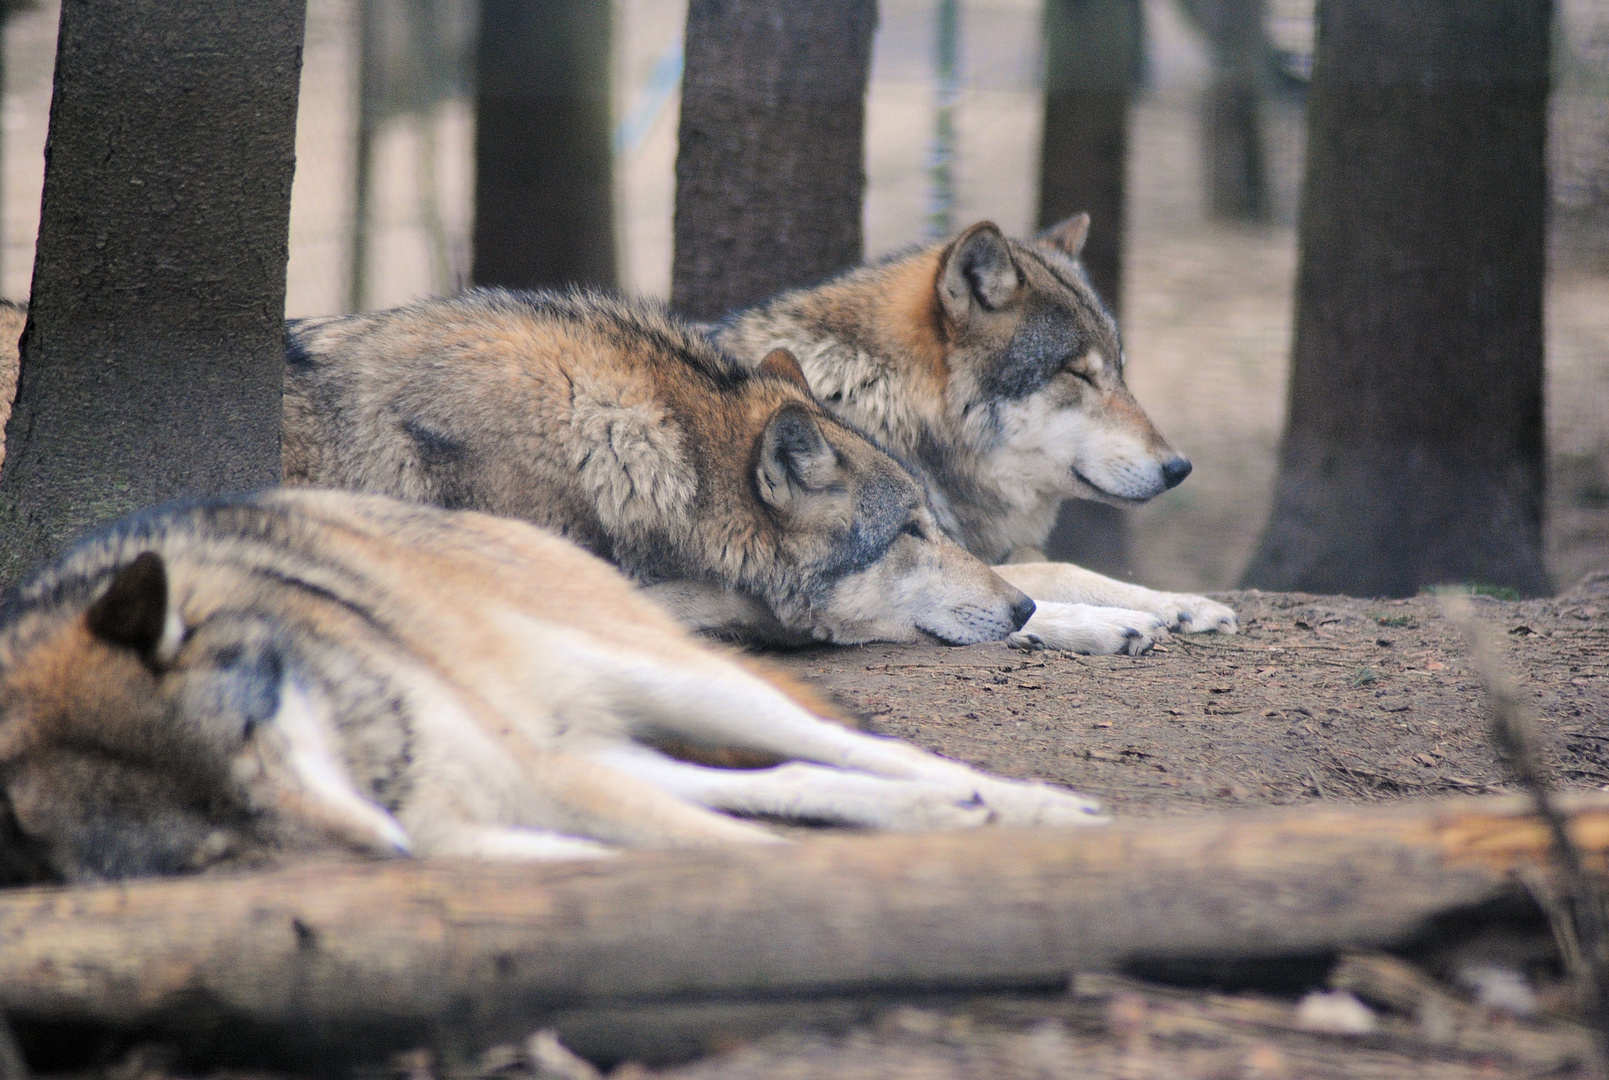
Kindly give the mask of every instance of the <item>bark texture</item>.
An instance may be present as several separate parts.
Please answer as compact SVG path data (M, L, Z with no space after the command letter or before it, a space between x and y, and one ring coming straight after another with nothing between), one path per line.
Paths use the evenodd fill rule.
M1047 0L1044 11L1045 89L1038 222L1041 229L1080 212L1089 212L1093 225L1081 259L1097 292L1121 321L1123 248L1126 229L1126 177L1129 105L1142 47L1142 14L1138 0ZM1044 551L1049 558L1074 562L1110 576L1129 577L1129 520L1125 510L1091 501L1069 500L1063 504Z
M588 1054L611 1059L608 1014L644 1056L642 1015L657 1008L758 997L773 1000L946 990L1065 987L1070 973L1150 960L1299 956L1406 941L1437 915L1515 894L1514 869L1544 866L1549 835L1523 799L1462 799L1411 805L1138 821L1078 831L988 830L965 834L828 838L781 848L630 854L604 862L520 866L471 863L322 864L235 879L217 877L0 892L0 1013L29 1024L86 1022L129 1030L176 1031L232 1040L233 1053L263 1040L292 1047L300 1068L418 1045L424 1032L451 1030L474 1044L507 1039L558 1019L587 1029ZM1609 841L1609 801L1577 801L1573 832L1597 873Z
M1327 0L1322 3L1309 112L1308 165L1302 212L1293 373L1271 522L1244 577L1260 588L1402 596L1438 583L1474 581L1543 594L1548 588L1541 548L1544 449L1542 303L1546 193L1544 168L1550 3L1543 0Z
M230 4L199 0L65 0L62 9L30 319L21 344L21 374L0 477L0 586L14 579L87 527L146 505L189 494L254 488L278 481L283 328L289 209L304 12L303 0Z
M612 288L617 279L613 216L610 74L611 4L604 0L481 0L477 74L475 161L476 179L472 280L477 284L518 288L561 287L571 283Z
M695 319L712 319L788 288L811 283L858 263L862 256L862 231L864 106L876 12L875 0L690 0L677 158L672 305Z

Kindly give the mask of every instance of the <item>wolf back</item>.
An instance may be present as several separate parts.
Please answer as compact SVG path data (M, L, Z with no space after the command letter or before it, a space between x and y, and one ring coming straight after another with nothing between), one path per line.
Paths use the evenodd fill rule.
M345 492L286 489L250 497L199 502L146 513L90 539L0 601L0 872L74 880L176 872L252 862L285 851L334 848L381 856L415 853L514 859L595 856L615 847L777 842L778 836L732 814L807 818L905 830L1011 823L1081 823L1096 820L1090 801L1046 785L999 780L903 744L832 724L801 691L696 641L610 567L559 538L518 521ZM710 768L665 752L676 745L788 763L760 769Z
M342 487L515 517L553 528L625 570L695 627L783 641L913 640L929 634L954 643L995 640L1020 627L1032 604L946 537L933 521L921 488L903 467L813 400L793 359L781 353L751 371L723 355L703 337L649 305L589 293L555 294L483 290L375 314L297 321L288 330L283 452L286 482Z

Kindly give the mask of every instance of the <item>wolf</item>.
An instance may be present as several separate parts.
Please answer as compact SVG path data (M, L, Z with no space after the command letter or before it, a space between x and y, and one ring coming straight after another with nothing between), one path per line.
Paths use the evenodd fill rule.
M524 519L553 529L618 566L693 629L771 643L939 640L962 644L998 640L1019 629L1032 612L1033 602L950 539L937 524L920 485L908 471L814 399L795 360L782 350L747 368L719 352L706 337L651 304L580 291L563 294L480 290L378 313L292 321L287 332L283 441L285 482L346 488Z
M594 857L627 848L781 842L758 818L913 831L997 824L1074 825L1105 820L1092 800L1047 784L999 779L892 739L855 731L798 685L696 639L607 564L553 534L515 520L336 490L280 489L248 496L194 501L136 515L90 538L0 599L0 801L11 866L30 860L42 877L78 881L253 864L281 853L332 849L379 857L404 855L523 859ZM747 757L750 768L711 767L724 753Z
M937 520L945 532L1038 602L1039 610L1011 642L1099 653L1143 653L1162 630L1235 632L1234 610L1204 597L1161 592L1111 579L1069 564L1045 562L1042 549L1062 500L1077 496L1121 506L1140 504L1184 481L1192 464L1175 452L1126 388L1125 359L1116 323L1091 287L1078 258L1091 223L1082 213L1048 229L1030 243L1007 238L993 222L978 222L950 239L920 247L733 314L707 330L722 349L751 366L776 348L792 352L821 402L907 464L923 481Z

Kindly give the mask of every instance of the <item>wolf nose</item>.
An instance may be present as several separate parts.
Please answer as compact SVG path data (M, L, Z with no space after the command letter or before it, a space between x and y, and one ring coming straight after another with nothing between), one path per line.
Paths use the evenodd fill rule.
M1036 609L1036 604L1030 597L1023 595L1011 608L1011 614L1013 622L1013 630L1021 629L1033 614Z
M1193 467L1191 462L1183 456L1176 456L1162 465L1162 472L1166 487L1170 489L1177 486L1189 476Z

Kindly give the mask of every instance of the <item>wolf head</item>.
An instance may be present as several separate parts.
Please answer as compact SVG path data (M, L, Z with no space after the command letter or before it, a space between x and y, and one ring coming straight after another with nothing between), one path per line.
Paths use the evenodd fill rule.
M163 557L149 549L87 575L54 574L13 596L0 622L0 818L1 865L15 877L77 881L199 870L220 863L249 862L273 851L338 847L374 854L394 854L406 848L406 838L389 814L356 791L336 753L337 732L313 685L295 675L294 651L280 626L246 608L213 613L193 627L180 615Z
M922 485L906 468L806 396L777 405L754 443L751 467L753 491L774 525L775 565L763 586L767 602L784 626L810 639L840 643L936 639L957 645L997 640L1019 628L1033 612L1033 602L944 534L934 518ZM760 373L775 375L809 393L802 372L791 355L779 349L762 362Z
M1126 506L1143 502L1184 480L1191 464L1171 448L1125 386L1123 349L1115 323L1090 286L1078 260L1090 221L1080 214L1025 244L1008 238L991 222L979 222L943 244L928 246L735 316L717 330L721 344L742 358L779 345L796 351L815 391L827 406L915 467L926 482L942 526L976 555L995 561L1019 546L1039 546L1049 533L1059 501L1072 495Z
M1129 392L1124 381L1124 355L1114 321L1094 293L1076 260L1089 222L1085 216L1051 229L1030 246L1009 241L990 223L978 223L959 236L943 254L937 288L950 350L950 391L962 404L961 425L978 451L985 472L1012 476L1057 496L1076 495L1122 505L1143 502L1181 482L1191 465L1171 448Z

